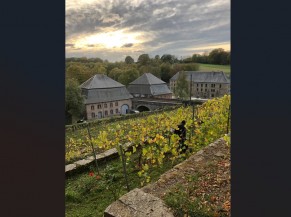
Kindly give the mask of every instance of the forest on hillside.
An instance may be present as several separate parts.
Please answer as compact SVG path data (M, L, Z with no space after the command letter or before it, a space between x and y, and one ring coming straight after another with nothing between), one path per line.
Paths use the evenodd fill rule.
M127 85L144 73L149 72L164 81L168 83L170 78L179 71L195 71L199 70L199 63L207 64L228 65L230 64L230 52L220 48L212 50L210 53L198 54L194 54L190 57L178 60L178 59L175 55L167 54L161 55L163 56L156 55L152 58L147 54L141 54L136 61L130 56L126 56L125 61L115 62L108 62L107 60L103 60L97 57L95 58L88 58L84 57L80 58L66 58L66 81L74 79L79 85L97 73L101 74L105 74L109 77L125 85Z

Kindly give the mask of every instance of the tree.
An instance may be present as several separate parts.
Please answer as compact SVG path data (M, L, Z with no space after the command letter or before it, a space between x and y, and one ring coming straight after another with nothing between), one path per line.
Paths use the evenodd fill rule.
M162 55L161 59L163 63L168 63L172 64L178 62L178 59L173 55L167 54L163 54L165 55Z
M160 67L161 69L161 80L162 80L168 83L170 78L171 78L171 64L169 63L162 63Z
M90 67L90 72L91 76L90 77L96 74L106 74L106 69L103 63L98 63L100 62L92 64L91 69Z
M123 85L127 85L131 82L138 78L139 74L138 70L134 68L131 68L124 70L120 76L119 75L118 82L119 82L123 84Z
M77 80L80 84L87 80L88 79L93 76L92 70L83 63L77 62L71 62L70 64L69 62L66 68L66 79L73 79Z
M148 54L141 54L138 58L138 64L143 65L148 65L150 62L150 58Z
M127 56L125 59L126 64L133 64L134 62L134 60L131 56Z
M193 55L192 57L188 57L183 59L182 62L185 63L191 63L192 61Z
M114 68L109 72L108 76L114 80L116 80L117 81L119 77L122 73L123 71L120 69L116 67Z
M77 117L79 118L83 116L85 110L84 103L84 99L82 95L81 94L81 90L79 86L77 81L74 79L68 79L66 80L65 89L65 105L66 123L68 124L72 123L72 119L73 117Z
M189 83L186 78L186 73L182 71L182 72L179 73L178 77L174 91L175 96L182 99L186 99L189 95Z
M209 54L209 62L212 64L219 64L223 65L227 64L228 52L224 51L224 49L220 48L212 50Z

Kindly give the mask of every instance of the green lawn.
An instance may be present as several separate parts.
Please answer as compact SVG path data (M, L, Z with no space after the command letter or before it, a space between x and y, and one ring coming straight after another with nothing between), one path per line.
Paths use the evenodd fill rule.
M94 176L89 176L90 169L89 169L81 174L75 175L66 179L65 192L65 197L66 217L102 217L105 209L108 206L118 198L127 192L125 181L122 171L122 165L120 159L118 158L108 162L111 169L107 171L107 176L105 170L105 164L100 169L101 179L97 180L95 173ZM139 171L134 164L130 164L127 166L130 191L131 190L140 186L141 179L137 174ZM157 181L160 175L172 168L172 162L169 160L165 160L164 164L160 167L150 168L149 172L152 182ZM114 173L114 181L109 183L105 181L113 175ZM137 156L133 156L133 162L136 160ZM178 159L175 164L179 163Z
M221 65L205 64L199 64L200 69L198 70L201 71L221 71L225 72L226 75L229 76L231 72L231 68L230 65Z

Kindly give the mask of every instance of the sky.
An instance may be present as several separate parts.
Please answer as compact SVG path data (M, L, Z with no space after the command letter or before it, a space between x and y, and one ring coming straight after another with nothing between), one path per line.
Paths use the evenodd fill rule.
M216 48L222 48L228 51L230 50L230 0L119 0L66 0L66 57L75 57L100 58L111 62L120 61L124 61L126 56L131 56L136 61L141 54L148 54L152 58L156 55L170 54L175 56L179 59L189 57L194 54L208 52Z

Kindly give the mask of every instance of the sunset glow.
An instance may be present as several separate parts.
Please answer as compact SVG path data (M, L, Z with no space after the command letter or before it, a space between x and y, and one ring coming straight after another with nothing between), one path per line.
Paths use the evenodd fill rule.
M125 33L122 29L117 31L101 33L98 33L91 35L86 36L76 40L74 45L78 48L92 47L109 48L107 49L115 48L119 48L123 47L132 46L141 42L141 40L137 38L142 34L138 33Z
M194 53L202 53L209 52L215 48L222 48L226 50L230 50L230 0L186 0L182 1L176 0L124 0L120 1L114 0L66 0L66 57L98 57L112 61L120 61L129 55L136 59L142 54L149 54L152 58L156 55L171 54L177 56L190 56Z

